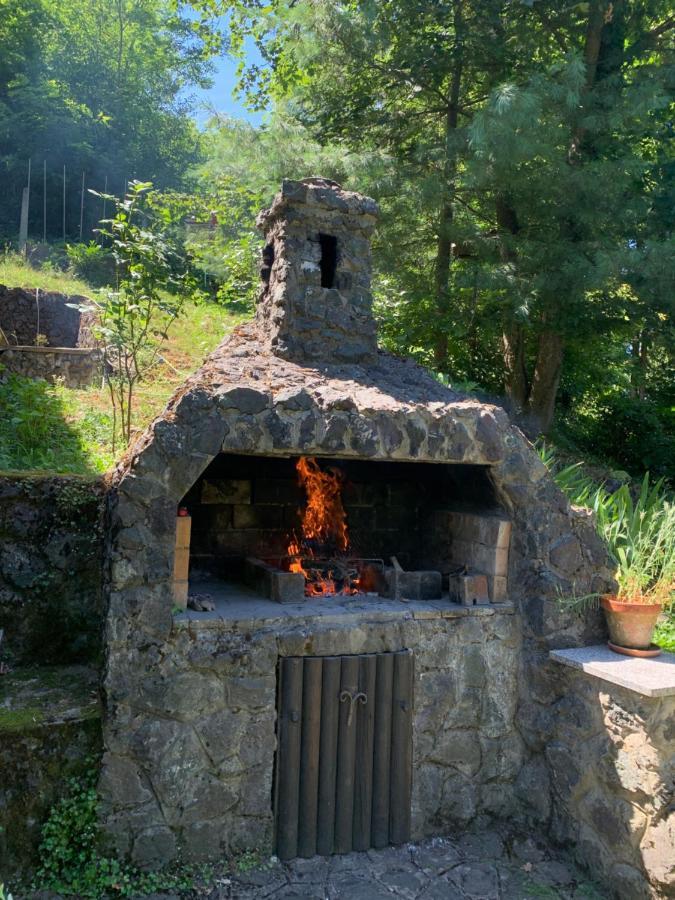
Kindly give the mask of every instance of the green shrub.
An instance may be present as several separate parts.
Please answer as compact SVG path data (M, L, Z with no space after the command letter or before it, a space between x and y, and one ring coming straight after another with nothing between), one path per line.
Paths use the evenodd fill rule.
M597 457L608 460L637 476L647 470L657 477L663 476L675 485L675 411L669 408L661 408L650 402L619 395L606 398L577 409L567 425L573 432L577 443Z
M616 576L619 586L618 596L633 602L658 602L669 608L675 587L675 506L664 493L663 479L651 484L647 473L636 496L632 494L628 484L603 497L599 492L592 506L596 515L597 528L605 538L617 567Z
M255 234L247 233L237 239L233 239L219 247L220 255L219 277L221 282L216 295L217 302L235 311L248 312L253 310L259 285L260 238Z
M658 626L655 641L668 649L675 649L675 503L666 488L663 477L652 483L648 472L638 488L627 483L612 491L583 473L582 464L561 465L550 447L543 445L538 450L540 457L552 474L555 481L574 504L587 506L594 511L597 531L605 540L615 564L620 596L659 602L663 605L664 619Z
M116 278L116 266L114 256L110 250L101 246L93 241L87 243L67 245L66 250L69 263L73 272L93 287L102 287L115 284Z
M94 766L86 777L70 779L67 784L67 794L55 804L43 828L39 864L34 889L52 891L65 896L100 900L107 897L141 897L161 891L190 889L197 875L207 876L207 870L193 867L182 867L169 871L143 873L134 867L101 853L101 838L97 815L98 798L95 787L97 773Z

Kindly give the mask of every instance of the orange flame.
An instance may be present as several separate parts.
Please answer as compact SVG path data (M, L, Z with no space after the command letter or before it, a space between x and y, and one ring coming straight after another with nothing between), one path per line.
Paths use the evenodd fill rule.
M304 488L307 496L307 501L302 514L302 541L298 541L295 537L289 543L288 554L292 559L289 566L289 571L302 573L306 580L306 594L310 596L336 594L336 584L331 572L325 577L312 578L302 565L302 556L311 557L315 556L314 546L328 545L340 552L346 552L349 546L349 541L345 510L342 503L341 492L343 480L338 472L321 470L315 458L310 457L300 457L296 466L301 484Z
M334 542L338 550L346 551L349 545L346 515L341 499L342 479L338 472L322 471L315 458L301 456L296 465L301 484L307 493L307 501L303 514L302 526L303 536L306 541L316 541L322 544Z

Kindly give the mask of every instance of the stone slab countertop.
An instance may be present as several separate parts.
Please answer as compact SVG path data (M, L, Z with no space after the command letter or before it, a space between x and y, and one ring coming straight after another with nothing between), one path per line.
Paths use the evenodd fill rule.
M552 650L549 656L555 661L583 671L587 674L649 697L675 696L675 654L664 652L659 657L647 658L635 658L621 655L614 652L605 645L597 645L589 647Z

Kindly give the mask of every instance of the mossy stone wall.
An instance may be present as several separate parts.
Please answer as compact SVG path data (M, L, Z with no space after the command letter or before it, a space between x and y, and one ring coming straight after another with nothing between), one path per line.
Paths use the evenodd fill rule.
M4 629L4 641L0 653L3 659L13 664L57 664L97 661L101 654L103 607L102 588L103 517L105 488L103 480L66 476L3 474L0 478L0 629Z

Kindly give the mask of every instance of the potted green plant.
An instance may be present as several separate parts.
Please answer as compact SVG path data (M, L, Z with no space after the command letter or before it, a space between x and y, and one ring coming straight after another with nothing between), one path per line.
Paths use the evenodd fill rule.
M662 651L651 643L654 629L663 609L672 603L675 592L675 505L663 499L656 504L646 478L641 493L634 502L627 485L612 495L611 502L596 510L598 525L608 542L610 551L616 564L617 592L599 598L608 623L610 648L622 654L634 656L656 656Z

